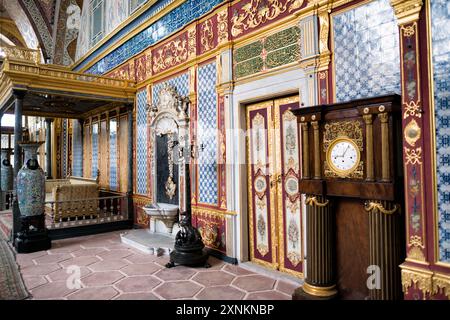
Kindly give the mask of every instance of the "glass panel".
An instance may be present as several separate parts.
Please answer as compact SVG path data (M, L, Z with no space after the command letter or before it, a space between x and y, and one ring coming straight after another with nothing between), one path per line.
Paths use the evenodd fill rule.
M7 134L2 134L1 139L1 148L9 148L9 135Z

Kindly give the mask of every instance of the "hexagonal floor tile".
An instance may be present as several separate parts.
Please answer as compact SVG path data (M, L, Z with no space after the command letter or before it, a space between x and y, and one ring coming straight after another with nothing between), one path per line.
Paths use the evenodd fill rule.
M131 293L129 292L146 292L150 291L159 284L161 283L161 281L151 276L136 276L132 277L129 277L119 281L114 286L123 292Z
M126 249L119 249L115 250L105 251L97 255L104 260L115 260L124 258L133 254L134 253L130 250Z
M25 285L28 290L31 290L42 285L46 284L48 281L42 276L24 276L23 278Z
M62 298L71 293L77 290L75 289L69 289L65 281L56 281L58 282L53 282L42 285L30 291L34 299L55 299Z
M253 293L249 294L246 298L246 300L292 300L291 296L275 291L268 291L266 292L261 292Z
M119 294L119 292L112 287L108 286L109 287L89 288L83 288L74 293L67 296L67 299L72 300L110 300Z
M150 275L154 273L161 268L160 266L153 263L148 263L144 264L135 264L129 265L122 269L120 270L129 276L146 275Z
M70 270L67 268L62 268L58 270L47 275L48 278L52 281L66 281L70 276L74 274L72 270ZM92 272L86 267L80 267L81 278L82 278L86 276Z
M153 255L147 254L148 255L135 253L131 255L126 257L125 259L128 261L129 261L134 264L145 264L153 262L157 260L157 257Z
M169 268L165 268L157 272L155 275L156 276L161 279L166 281L177 280L185 280L190 279L193 275L197 273L197 271L191 268L190 268L183 266L176 266L178 267L167 269Z
M100 286L104 286L112 284L116 282L124 277L120 272L116 271L110 271L106 272L96 272L89 275L81 280L81 281L85 286L90 287Z
M202 287L190 281L181 281L177 282L170 282L164 283L153 291L160 296L166 299L188 298L192 298L194 296L200 291Z
M61 254L50 254L36 258L37 259L34 259L36 264L41 265L39 264L43 264L56 263L61 262L72 258L73 257L69 254L65 253Z
M237 289L230 286L218 286L214 287L208 287L202 290L196 297L197 299L204 300L218 300L216 299L225 300L239 300L244 298L245 293Z
M114 300L158 300L160 299L153 294L148 292L141 292L139 293L126 293L122 294L117 297L114 298Z
M251 275L249 276L244 276L238 277L234 280L232 284L235 286L248 292L268 290L270 290L274 288L275 280L264 276L258 275Z
M292 295L297 288L300 287L300 284L295 284L282 281L278 281L276 288L277 290L290 296L292 296Z
M88 266L95 263L100 261L100 259L96 257L90 256L84 256L82 257L76 257L69 260L66 260L60 263L61 266L66 267L73 265L78 266Z
M255 274L255 273L240 267L236 265L227 264L222 270L229 272L235 275L248 275Z
M95 256L101 253L106 251L105 249L101 248L90 248L86 249L81 249L74 252L73 251L73 255L76 257L89 256Z
M191 279L205 286L209 286L226 285L230 284L234 278L235 277L231 275L222 271L212 271L208 272L200 272L195 276Z
M52 264L36 265L26 266L22 268L20 270L22 274L26 276L37 275L46 275L51 273L61 268L58 264L54 263L50 263Z
M59 246L54 246L56 245L52 244L52 249L48 251L49 253L54 254L70 253L75 252L81 249L80 245L75 243L73 244L67 244L65 245L63 244Z
M88 266L90 267L89 268L94 271L104 271L119 270L124 267L128 265L128 263L123 260L104 260L106 261L101 261Z
M209 268L200 268L197 270L201 271L205 271L218 270L222 269L225 264L225 262L214 257L210 256L208 259L208 262L210 266Z

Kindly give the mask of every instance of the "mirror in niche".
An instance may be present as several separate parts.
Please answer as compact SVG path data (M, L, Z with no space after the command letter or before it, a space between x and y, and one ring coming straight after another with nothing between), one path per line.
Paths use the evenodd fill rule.
M166 203L175 205L179 204L179 171L178 164L179 160L178 158L179 154L178 149L178 135L175 133L167 133L167 134L156 135L156 181L157 185L156 192L156 199L158 203Z

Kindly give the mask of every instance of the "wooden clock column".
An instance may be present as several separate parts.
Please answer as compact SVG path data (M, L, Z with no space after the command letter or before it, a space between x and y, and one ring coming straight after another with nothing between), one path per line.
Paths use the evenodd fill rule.
M306 256L307 264L305 284L294 293L293 299L331 299L337 297L344 299L398 299L402 297L399 265L404 258L403 178L401 144L400 97L396 95L386 96L343 103L305 108L294 111L297 116L302 135L302 161L303 175L300 181L300 192L306 194L306 233L307 249Z

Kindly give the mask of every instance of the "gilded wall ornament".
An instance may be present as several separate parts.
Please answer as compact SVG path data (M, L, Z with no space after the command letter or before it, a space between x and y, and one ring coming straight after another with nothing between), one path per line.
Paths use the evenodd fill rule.
M242 7L240 11L235 14L231 20L232 24L231 33L235 38L247 30L255 28L264 23L275 19L286 11L291 12L301 7L304 1L305 0L254 0L250 0L247 4Z
M208 18L201 26L201 43L203 51L203 52L208 51L214 47L214 39L213 26L212 22Z
M402 285L404 293L407 294L409 288L413 285L422 291L423 295L431 294L432 290L432 274L427 273L423 272L417 272L413 270L402 269L401 273L402 281Z
M174 66L182 62L186 61L188 54L188 48L187 41L183 40L177 39L166 44L155 53L153 59L153 72L157 73L161 71Z
M324 12L320 14L319 15L320 32L319 35L319 51L320 53L324 53L329 52L328 44L329 30L329 16L328 12Z
M227 9L224 10L218 13L217 17L218 21L218 40L219 44L222 44L228 41L228 13Z
M195 56L196 54L196 30L195 26L194 26L189 29L188 30L188 58L191 58Z
M422 164L421 160L422 150L419 146L419 148L412 149L405 147L404 149L405 151L406 165L410 164L414 165L415 164Z
M404 130L404 137L407 143L411 146L415 146L415 143L420 139L421 135L421 129L416 121L413 118L406 126Z
M421 118L421 115L422 111L419 102L416 102L412 101L408 103L406 103L404 104L404 108L405 110L404 115L404 119L408 118L410 116L414 116L420 118Z

